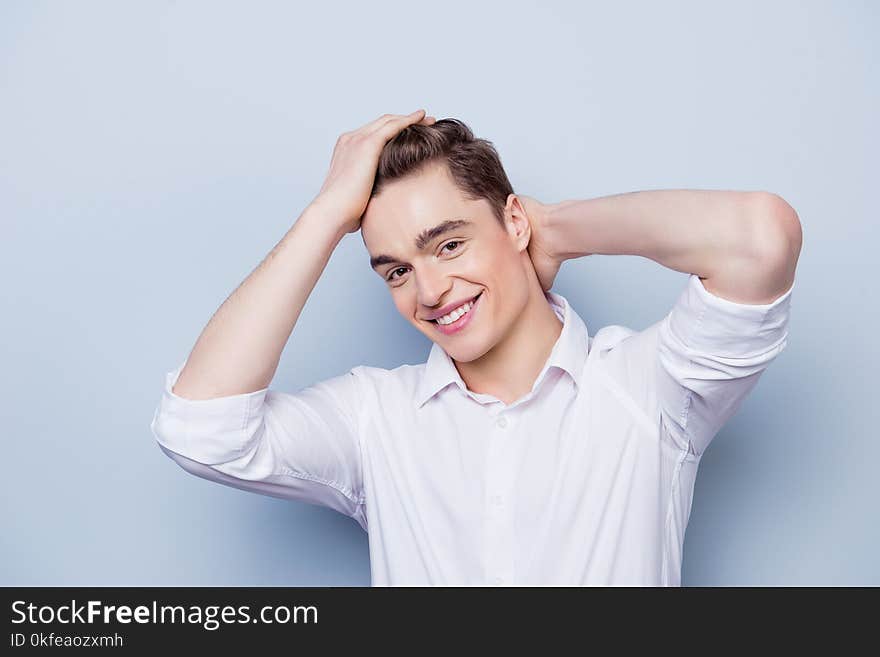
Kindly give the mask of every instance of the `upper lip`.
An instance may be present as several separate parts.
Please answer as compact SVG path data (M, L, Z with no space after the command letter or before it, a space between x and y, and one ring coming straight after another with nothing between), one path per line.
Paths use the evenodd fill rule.
M422 319L431 320L439 318L447 314L468 302L474 300L482 291L477 294L459 301L448 304L436 310L430 312Z

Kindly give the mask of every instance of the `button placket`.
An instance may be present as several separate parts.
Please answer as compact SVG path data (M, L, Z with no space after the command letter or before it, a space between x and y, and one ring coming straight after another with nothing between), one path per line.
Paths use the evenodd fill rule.
M486 526L485 561L487 569L487 583L497 586L511 585L513 581L513 568L515 553L515 542L513 530L513 520L506 506L505 494L512 484L511 479L514 465L517 461L515 454L516 444L510 440L510 429L514 423L506 415L499 415L494 420L494 431L490 432L486 484L486 505L485 510Z

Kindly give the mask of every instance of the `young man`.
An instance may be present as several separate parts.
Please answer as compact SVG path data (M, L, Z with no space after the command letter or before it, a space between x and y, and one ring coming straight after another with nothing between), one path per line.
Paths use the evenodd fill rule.
M282 240L213 316L187 359L169 374L151 426L161 448L187 472L244 490L327 506L353 518L369 533L372 585L679 585L683 543L699 458L786 343L791 293L802 239L798 216L782 198L765 192L649 191L547 205L513 192L493 146L453 119L435 121L421 110L407 116L386 115L338 139L324 187ZM309 295L341 237L360 228L374 270L385 282L400 314L434 343L426 363L392 369L360 366L294 393L268 389L284 346ZM592 334L564 297L549 291L562 261L590 254L637 254L691 275L669 315L640 332L612 325Z

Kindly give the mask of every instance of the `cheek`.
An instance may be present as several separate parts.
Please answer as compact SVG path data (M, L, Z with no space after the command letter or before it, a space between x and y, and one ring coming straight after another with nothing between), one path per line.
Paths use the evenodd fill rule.
M415 321L416 309L415 297L409 290L405 289L411 286L405 285L399 288L391 290L392 299L399 314L410 322Z
M406 303L404 295L400 293L400 290L392 290L391 292L393 301L399 313L406 316L406 309L408 304Z
M463 268L482 277L498 278L501 272L509 272L516 264L516 259L509 249L494 246L490 248L473 249L469 251L463 263Z
M513 249L500 247L491 249L474 265L477 266L484 276L496 280L502 280L509 281L518 277L522 271L522 267L518 253Z

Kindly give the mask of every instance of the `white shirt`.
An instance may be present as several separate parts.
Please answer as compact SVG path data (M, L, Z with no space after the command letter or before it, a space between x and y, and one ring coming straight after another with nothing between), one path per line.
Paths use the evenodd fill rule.
M736 411L765 368L786 346L791 289L768 305L737 304L707 292L694 273L667 316L640 332L612 324L589 336L586 325L563 296L549 291L545 296L565 325L531 391L512 404L468 390L449 356L435 342L425 363L391 369L362 365L293 393L270 389L206 400L186 400L170 391L187 360L166 375L165 388L150 427L164 452L185 470L200 477L248 491L326 506L353 518L368 532L372 586L447 585L578 585L679 586L683 546L699 459L720 428Z

